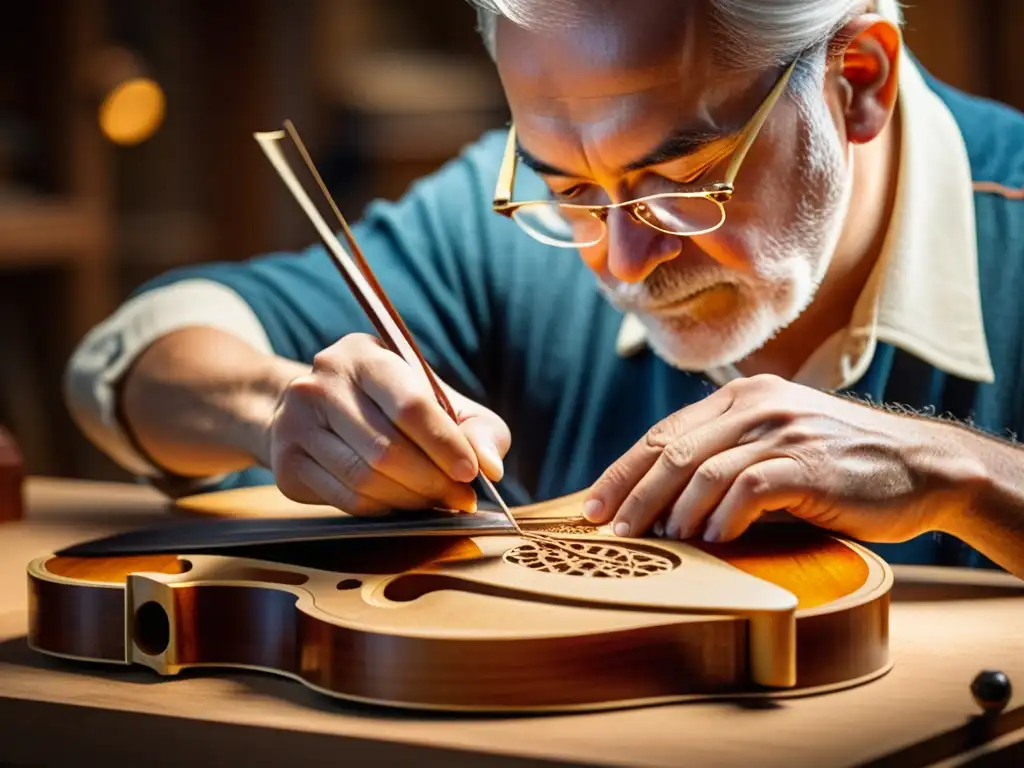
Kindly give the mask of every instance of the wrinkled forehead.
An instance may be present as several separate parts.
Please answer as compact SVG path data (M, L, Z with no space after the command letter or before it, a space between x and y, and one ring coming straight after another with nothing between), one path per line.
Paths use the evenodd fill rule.
M525 27L502 18L496 27L497 67L521 141L526 145L563 139L565 143L613 138L635 145L623 151L639 152L662 139L666 131L683 127L678 123L691 123L695 129L719 130L738 119L746 119L754 108L762 74L723 66L722 34L700 0L646 0L595 2L575 2L571 19L562 16L546 27L539 18Z

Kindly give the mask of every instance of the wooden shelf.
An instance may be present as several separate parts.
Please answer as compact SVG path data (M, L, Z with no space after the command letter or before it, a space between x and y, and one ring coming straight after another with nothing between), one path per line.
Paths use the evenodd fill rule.
M105 234L105 226L86 205L59 200L29 200L0 205L0 261L5 267L21 263L36 265L48 259L63 262L90 252L101 245Z

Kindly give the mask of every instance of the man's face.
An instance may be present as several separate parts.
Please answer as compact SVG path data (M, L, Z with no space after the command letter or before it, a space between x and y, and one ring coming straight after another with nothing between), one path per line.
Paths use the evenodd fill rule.
M730 66L699 2L644 0L642 14L631 3L614 3L562 29L534 32L502 20L498 29L498 66L526 162L539 172L556 199L591 204L609 203L721 181L742 130L783 72L779 66L753 70ZM796 75L745 158L723 227L709 234L690 238L667 235L630 218L623 208L610 212L605 240L579 252L612 302L645 322L653 348L674 366L696 371L740 360L759 348L806 309L825 273L843 224L850 188L849 154L819 79L808 88Z

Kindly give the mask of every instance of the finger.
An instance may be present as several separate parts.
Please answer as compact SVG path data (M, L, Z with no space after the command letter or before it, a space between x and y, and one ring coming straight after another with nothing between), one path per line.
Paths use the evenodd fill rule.
M317 428L311 431L304 442L304 449L314 460L342 483L359 495L372 499L385 507L407 509L428 509L440 503L452 508L472 512L475 508L475 496L471 488L448 481L451 489L443 496L431 496L418 493L374 468L348 444L334 433L324 428ZM437 468L432 469L439 474Z
M504 475L504 465L503 458L508 449L501 450L497 441L493 439L494 429L488 425L479 423L473 419L460 425L460 427L472 446L477 456L480 468L487 478L494 482L500 481Z
M342 451L323 464L334 472L345 471L341 478L352 487L361 488L363 482L370 482L370 475L377 474L410 491L418 497L431 500L426 506L438 503L464 511L475 511L476 496L470 486L457 482L442 471L423 450L402 433L370 398L359 389L343 390L331 398L334 408L327 413L327 422L345 448L322 446L321 450ZM389 493L386 498L398 500L399 496Z
M808 493L804 482L802 465L793 458L780 457L754 464L740 472L716 509L710 516L704 538L708 541L721 542L730 541L738 537L766 512L797 507L806 501Z
M432 391L419 377L413 376L409 365L399 357L385 350L366 353L355 367L356 384L404 434L453 480L465 483L471 482L479 472L476 454L471 443L437 401Z
M511 442L511 433L505 421L491 410L443 385L458 416L459 428L469 441L477 455L480 468L489 479L495 482L500 481L504 474L503 460L509 449Z
M666 520L665 537L684 540L697 534L710 514L716 509L742 471L753 465L768 458L771 446L760 441L731 448L708 458L695 469L686 486L673 504Z
M737 413L728 413L687 431L665 446L649 470L628 493L616 512L612 522L612 532L622 536L638 536L643 534L673 503L683 493L699 467L710 459L736 446L748 431L747 424L750 418Z
M287 483L281 483L282 490L290 498L300 502L325 504L355 516L378 516L387 512L387 505L354 491L329 472L309 455L302 452L296 452L292 458ZM307 490L311 497L301 491L295 494L295 483Z
M721 416L728 408L731 401L724 397L716 397L716 393L670 416L651 429L620 458L607 468L592 486L585 499L583 514L590 521L599 525L616 518L621 506L640 481L658 462L666 446L680 437L696 430Z

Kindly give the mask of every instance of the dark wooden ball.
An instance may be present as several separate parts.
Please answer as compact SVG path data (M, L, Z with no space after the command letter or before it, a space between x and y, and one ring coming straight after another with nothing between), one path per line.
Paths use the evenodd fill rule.
M974 679L971 685L971 693L976 703L986 712L998 712L1006 707L1012 695L1012 683L1006 674L997 670L982 670Z

